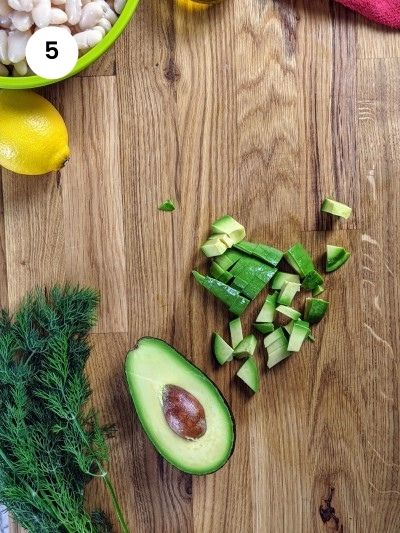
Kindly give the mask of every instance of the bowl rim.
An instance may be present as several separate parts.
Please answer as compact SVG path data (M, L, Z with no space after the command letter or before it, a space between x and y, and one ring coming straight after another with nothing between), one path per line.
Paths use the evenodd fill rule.
M0 89L31 89L53 84L69 78L75 75L85 69L93 63L113 45L127 25L131 19L137 7L139 0L128 0L117 20L110 30L99 43L78 59L77 63L72 71L64 77L54 80L46 79L38 76L10 77L0 76Z

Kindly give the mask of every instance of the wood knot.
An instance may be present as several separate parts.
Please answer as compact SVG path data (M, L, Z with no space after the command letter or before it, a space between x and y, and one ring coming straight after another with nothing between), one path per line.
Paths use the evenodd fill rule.
M167 81L172 84L180 80L181 75L180 71L173 58L171 56L168 62L168 63L168 64L164 69L164 75Z

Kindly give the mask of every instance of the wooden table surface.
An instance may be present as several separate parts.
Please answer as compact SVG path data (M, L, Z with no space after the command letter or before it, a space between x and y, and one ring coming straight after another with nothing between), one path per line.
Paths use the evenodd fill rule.
M104 420L116 422L119 432L112 446L112 474L132 532L261 533L303 533L335 530L360 533L396 533L400 531L399 381L400 295L399 273L400 115L400 36L370 23L330 1L225 0L220 6L202 13L187 13L169 0L143 0L132 23L113 49L85 74L42 91L59 107L69 128L72 159L61 175L48 178L19 178L3 170L0 209L0 304L14 306L33 285L69 280L93 285L102 291L102 305L89 369L96 402ZM252 398L234 380L237 364L216 369L210 351L210 335L215 330L227 333L228 313L195 284L190 274L193 267L205 267L198 248L208 233L210 220L229 212L246 226L250 238L285 248L300 238L317 257L323 253L326 243L346 245L353 253L350 263L328 278L326 296L332 304L328 318L316 328L316 341L267 374L261 347L257 358L262 372L261 391ZM230 401L237 423L237 448L228 465L214 475L193 478L174 469L159 458L138 426L123 381L122 366L127 349L142 335L158 336L172 343L216 381ZM333 225L319 214L320 201L328 194L354 207L351 220ZM324 525L318 510L332 489L335 517ZM108 499L100 485L91 485L90 501L108 507ZM156 207L168 196L176 200L177 210L172 214L159 212ZM245 317L248 325L256 307Z

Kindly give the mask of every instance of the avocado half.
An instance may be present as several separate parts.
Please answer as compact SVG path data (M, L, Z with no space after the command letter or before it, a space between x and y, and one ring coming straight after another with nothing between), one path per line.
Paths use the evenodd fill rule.
M182 471L190 474L201 475L212 473L221 468L228 460L233 453L235 441L235 424L232 412L219 389L204 373L166 342L157 338L145 337L139 340L136 345L127 355L125 366L125 373L130 394L139 419L146 434L158 452L170 463ZM172 385L176 391L187 391L189 400L189 412L193 406L190 402L190 398L204 409L200 410L205 417L206 429L199 438L185 438L175 432L167 421L165 413L165 391L170 390Z

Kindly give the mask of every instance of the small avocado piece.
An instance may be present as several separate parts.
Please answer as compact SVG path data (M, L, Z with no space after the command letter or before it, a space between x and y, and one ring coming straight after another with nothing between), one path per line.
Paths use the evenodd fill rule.
M282 327L280 327L276 329L271 333L264 338L264 347L267 348L271 345L278 340L285 339L286 339L286 337L283 331Z
M215 357L220 365L222 365L229 361L233 360L233 349L219 334L215 333L213 335L213 352Z
M213 278L208 276L204 276L194 270L192 273L196 281L210 292L224 303L229 306L234 302L236 297L240 296L239 291Z
M229 215L225 215L214 222L211 227L213 232L219 234L227 234L230 238L235 244L241 241L245 238L245 228L238 222L234 218Z
M207 257L213 257L222 255L227 249L227 248L226 244L221 240L223 239L208 239L201 247L201 249L206 256Z
M298 242L291 247L285 254L285 259L300 276L302 279L311 271L315 270L314 264L309 254L305 249L302 244Z
M243 241L235 245L235 249L236 248L265 262L271 264L269 265L276 266L280 262L283 256L283 252L273 247L264 244L260 244L252 243L247 241Z
M147 337L139 340L134 348L128 353L125 364L125 373L129 391L137 414L146 435L163 458L182 471L190 474L199 475L215 472L227 462L233 452L235 440L235 426L233 416L223 396L216 386L202 371L192 364L176 350L165 342L159 339Z
M250 357L253 355L257 345L257 340L254 335L250 334L242 339L239 343L235 348L233 354L235 358L241 358Z
M285 344L280 346L275 350L271 352L268 353L267 367L270 369L291 355L291 352L288 351L287 346L287 340L286 342L286 346Z
M226 284L227 284L232 280L233 276L227 271L222 268L214 261L212 261L210 268L210 273L212 277Z
M166 212L172 212L176 210L175 206L172 200L170 199L166 199L160 206L159 204L158 210Z
M261 333L263 334L267 334L270 333L274 331L274 324L270 322L266 322L262 323L253 323L253 327Z
M236 374L249 388L255 392L258 392L260 385L260 378L259 373L256 362L253 357L249 357L244 363Z
M282 286L277 300L278 304L283 304L281 305L289 306L292 302L296 294L300 291L301 287L300 284L288 281L286 281Z
M254 258L244 256L234 265L230 271L234 276L239 276L249 282L256 278L260 279L262 281L266 284L270 281L276 272L276 269Z
M242 257L241 253L235 250L231 249L227 249L225 253L221 256L216 257L214 260L220 267L227 271Z
M242 292L244 296L245 296L251 300L254 300L266 286L266 283L261 280L258 278L254 278L254 279L247 283L246 285L241 292Z
M286 281L287 282L292 282L298 284L300 284L300 278L298 274L293 274L284 272L280 272L278 271L272 279L271 288L275 290L280 290Z
M350 258L351 254L345 248L331 245L327 245L326 260L326 272L331 272L335 271L339 268Z
M231 338L232 347L235 349L238 344L243 340L243 334L241 320L239 317L229 322L229 327Z
M347 219L351 216L352 212L351 208L345 204L337 201L328 197L323 200L321 207L321 211L340 217Z
M230 306L229 311L233 314L238 316L242 315L247 308L250 303L250 300L241 295L238 295L234 300Z
M301 320L296 320L293 325L292 331L290 335L288 346L288 351L293 352L300 351L302 345L305 340L309 334L309 324Z
M325 288L323 285L318 285L312 292L312 296L315 297L319 295L323 292L324 292Z
M313 290L317 287L322 285L324 281L322 277L316 270L312 270L305 276L303 280L301 285L304 290Z
M291 332L292 332L295 320L293 319L285 325L283 327L287 332L289 335L290 337Z
M273 322L275 318L277 303L278 292L274 292L273 294L268 295L256 319L256 323L265 322Z
M288 306L283 305L279 305L276 310L279 313L292 319L293 320L297 320L301 317L301 313L294 309Z
M329 306L329 302L321 299L313 298L307 298L305 305L305 311L304 316L305 320L312 324L318 323L323 318L327 311Z

